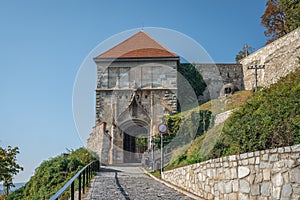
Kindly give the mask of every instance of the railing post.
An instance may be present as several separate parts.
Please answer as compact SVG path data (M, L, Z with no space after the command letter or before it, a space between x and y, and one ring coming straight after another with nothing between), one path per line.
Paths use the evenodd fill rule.
M83 183L82 186L83 184L82 190L83 188L83 195L85 192L85 174L86 170L84 170L83 173Z
M78 199L81 200L81 173L78 178L79 178L79 183L78 186L79 184L78 188L79 186L78 191Z
M91 178L91 173L92 175L91 170L91 166L89 166L89 182Z
M71 200L74 200L74 182L72 182L71 187Z
M88 175L89 171L87 166L86 171L86 186L88 182Z
M81 199L83 193L84 195L85 193L85 187L88 186L89 182L92 178L92 176L94 172L98 172L100 169L100 162L98 161L94 161L85 166L83 169L78 172L58 191L49 199L52 200L58 200L58 198L64 194L64 192L70 189L71 191L71 198L69 199L74 200L75 198L75 182L78 178L79 189L78 187L78 198Z

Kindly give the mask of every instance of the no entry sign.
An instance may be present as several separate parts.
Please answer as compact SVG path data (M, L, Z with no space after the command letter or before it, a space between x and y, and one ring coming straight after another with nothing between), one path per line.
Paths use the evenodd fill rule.
M163 134L167 133L168 129L168 126L167 125L162 123L163 124L159 124L158 129L158 131L162 134Z

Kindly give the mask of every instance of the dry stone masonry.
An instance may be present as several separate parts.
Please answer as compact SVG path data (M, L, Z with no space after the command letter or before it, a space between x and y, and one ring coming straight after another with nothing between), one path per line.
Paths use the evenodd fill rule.
M234 155L222 158L214 159L165 172L163 174L163 178L167 181L199 196L206 199L225 199L232 200L236 199L243 200L248 200L287 199L300 199L300 145L291 146L247 153L238 155Z

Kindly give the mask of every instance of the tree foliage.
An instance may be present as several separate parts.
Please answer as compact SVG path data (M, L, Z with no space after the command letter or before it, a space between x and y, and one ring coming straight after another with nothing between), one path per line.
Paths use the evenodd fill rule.
M7 150L1 147L0 148L0 182L4 181L3 182L3 184L5 189L5 193L8 194L9 192L10 187L14 186L12 180L14 175L16 175L20 170L24 170L23 169L17 162L16 157L19 152L19 148L18 147L14 147L8 146Z
M35 170L35 174L31 178L26 184L25 186L15 191L7 197L7 200L21 199L26 200L34 200L49 199L56 192L73 176L83 167L95 159L93 155L84 148L80 148L67 154L63 154L49 160L42 162L40 166Z
M239 63L240 60L244 58L250 54L254 51L254 50L255 49L250 46L246 44L245 44L242 49L242 50L239 51L235 58L237 64L238 63Z
M167 146L165 149L166 152L170 152L172 150L187 144L197 137L202 135L208 129L211 124L212 115L211 111L203 110L194 110L185 114L184 118L181 113L174 115L166 115L166 123L168 127L168 132L164 136L164 146ZM156 147L160 148L160 140L155 141ZM158 133L155 137L159 138L162 136ZM172 142L168 147L167 145Z
M284 35L300 26L300 0L268 0L266 4L266 9L264 13L261 17L261 23L266 29L264 33L265 35L268 39L267 43L269 43L283 36Z
M183 97L179 103L187 105L188 104L194 101L194 97L191 96L196 94L196 98L203 94L207 86L202 76L198 70L197 70L193 64L187 63L183 63L185 64L180 64L177 69L178 71L182 76L178 76L178 84L177 82L178 90L178 97ZM188 84L185 84L187 80ZM191 95L191 92L195 93ZM193 91L191 91L191 87L192 89Z
M280 4L279 6L284 10L286 23L285 22L285 26L288 33L289 32L299 27L300 27L300 0L280 0Z

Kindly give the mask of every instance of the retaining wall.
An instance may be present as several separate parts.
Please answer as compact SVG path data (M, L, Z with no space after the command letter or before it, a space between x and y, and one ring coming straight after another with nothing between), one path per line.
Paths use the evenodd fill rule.
M297 29L278 39L269 44L248 56L239 62L243 65L244 81L245 89L249 90L254 88L255 82L254 69L247 69L248 66L261 65L265 65L265 69L258 69L258 85L263 87L267 87L272 84L276 83L280 78L285 76L295 70L299 66L300 46L300 28Z
M171 183L197 195L205 199L228 199L232 200L237 199L241 200L254 199L260 200L275 199L300 199L300 144L293 146L253 152L210 160L165 172L163 174L163 179Z

